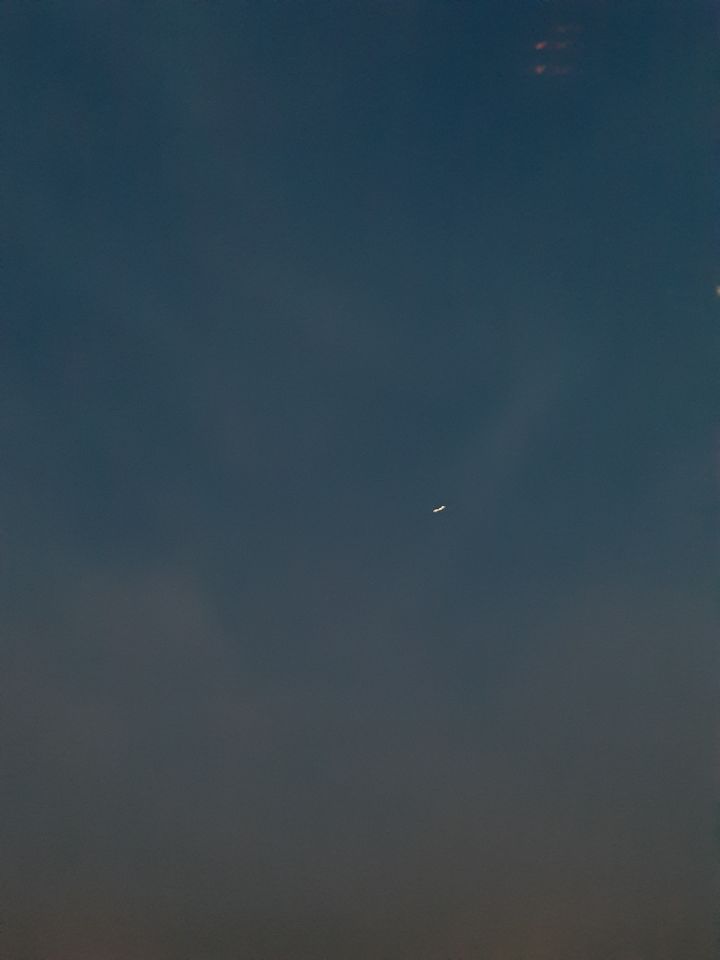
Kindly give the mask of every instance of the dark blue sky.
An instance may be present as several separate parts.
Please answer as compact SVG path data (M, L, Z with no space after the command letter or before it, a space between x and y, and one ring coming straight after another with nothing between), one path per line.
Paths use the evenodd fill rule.
M713 164L717 54L711 3L423 0L96 3L10 3L3 12L1 192L6 223L1 294L3 752L6 777L2 920L5 951L18 960L173 960L257 958L588 960L704 960L712 955L715 678L716 278L717 208ZM571 50L549 55L545 73L534 44L576 23Z

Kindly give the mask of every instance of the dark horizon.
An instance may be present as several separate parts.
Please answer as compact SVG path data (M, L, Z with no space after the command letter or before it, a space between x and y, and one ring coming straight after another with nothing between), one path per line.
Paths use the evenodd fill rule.
M411 0L47 2L4 8L2 189L7 223L2 292L2 747L4 782L0 955L12 960L542 960L708 960L717 954L717 316L717 12L710 3Z

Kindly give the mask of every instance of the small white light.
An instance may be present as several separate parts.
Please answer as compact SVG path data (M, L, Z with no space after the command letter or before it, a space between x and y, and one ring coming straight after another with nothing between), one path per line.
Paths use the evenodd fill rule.
M445 510L446 509L446 505L440 505L432 510L433 513L437 513Z

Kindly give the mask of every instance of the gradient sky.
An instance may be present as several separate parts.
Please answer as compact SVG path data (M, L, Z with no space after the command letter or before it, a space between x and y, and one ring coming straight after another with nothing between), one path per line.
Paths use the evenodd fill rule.
M713 600L717 420L712 343L717 322L712 138L717 120L716 33L711 2L545 3L522 0L149 0L41 0L2 7L0 182L5 222L1 298L0 484L3 790L0 947L11 960L699 960L712 956L717 612ZM537 76L533 44L568 16L585 27L569 76Z

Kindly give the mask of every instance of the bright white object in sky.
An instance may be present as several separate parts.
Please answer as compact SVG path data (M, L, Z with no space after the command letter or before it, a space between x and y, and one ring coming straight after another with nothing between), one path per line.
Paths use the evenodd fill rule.
M433 513L438 513L445 510L446 509L446 505L440 505L432 510Z

